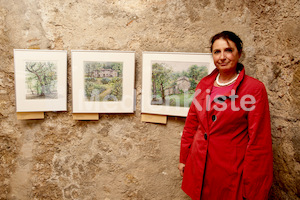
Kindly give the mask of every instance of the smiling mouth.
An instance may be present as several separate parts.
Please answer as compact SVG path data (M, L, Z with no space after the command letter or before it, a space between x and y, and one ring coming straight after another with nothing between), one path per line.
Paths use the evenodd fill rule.
M229 63L220 63L221 66L225 66Z

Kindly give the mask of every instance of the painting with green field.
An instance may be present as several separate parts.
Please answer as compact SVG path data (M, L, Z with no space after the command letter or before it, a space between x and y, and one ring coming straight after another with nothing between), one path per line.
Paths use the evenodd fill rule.
M196 87L198 83L204 76L208 75L208 69L211 63L201 62L186 62L164 61L152 61L152 85L151 90L152 94L151 99L151 105L175 106L178 107L190 107Z
M26 99L57 99L58 97L57 86L57 62L43 61L34 62L36 61L31 61L29 62L25 62L25 75L26 95Z
M107 101L121 101L123 94L123 62L108 62L88 61L84 61L84 88L85 100L88 101L100 102Z

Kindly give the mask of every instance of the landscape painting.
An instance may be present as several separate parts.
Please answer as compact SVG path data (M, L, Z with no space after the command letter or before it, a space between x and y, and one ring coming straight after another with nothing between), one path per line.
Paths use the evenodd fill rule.
M180 52L143 52L143 68L142 93L141 112L149 114L186 117L195 94L195 90L200 80L205 76L211 73L215 68L214 63L212 58L212 54L208 53Z
M151 85L151 105L173 106L180 107L190 107L196 87L198 83L204 76L208 75L208 71L210 64L209 62L193 62L159 61L152 61L151 64L152 68Z
M123 92L123 83L122 85L123 79L122 77L123 73L123 62L108 62L88 61L84 61L84 91L85 101L103 102L104 101L122 101Z
M25 62L25 72L26 76L25 80L26 90L26 99L57 99L58 97L57 84L57 63L52 61L32 61L28 62Z
M134 106L135 98L134 82L135 74L135 52L129 51L99 50L71 50L72 68L72 87L73 113L133 113L135 108Z
M25 112L66 111L67 109L67 51L63 50L53 50L19 49L14 49L15 80L16 102L16 112Z

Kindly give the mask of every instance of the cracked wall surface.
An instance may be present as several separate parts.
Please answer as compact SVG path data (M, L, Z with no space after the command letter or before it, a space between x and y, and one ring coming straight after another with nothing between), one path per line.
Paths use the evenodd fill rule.
M244 40L245 54L242 61L246 68L246 73L262 81L266 86L270 103L274 160L274 183L272 189L271 199L300 199L300 193L300 116L300 51L299 23L300 5L298 0L277 1L273 0L256 1L252 0L176 0L172 1L162 0L91 0L87 1L71 0L14 0L8 1L0 0L0 159L0 199L24 200L35 199L84 199L88 200L143 199L170 199L175 200L190 199L180 190L181 178L177 169L181 133L184 125L184 118L169 117L167 125L144 123L140 122L141 114L140 110L142 75L142 51L182 52L201 52L208 53L210 48L209 40L215 33L225 30L235 31ZM135 82L137 94L137 111L133 114L100 114L100 121L73 121L71 111L71 79L70 50L120 50L136 52L136 69ZM68 112L46 112L44 120L29 120L21 121L16 119L15 104L13 49L26 49L29 48L68 50Z

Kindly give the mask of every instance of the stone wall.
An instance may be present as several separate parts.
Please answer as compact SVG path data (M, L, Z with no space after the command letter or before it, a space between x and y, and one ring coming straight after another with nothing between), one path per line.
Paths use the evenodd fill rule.
M209 52L209 37L222 30L232 30L242 37L245 47L244 63L248 74L264 82L268 92L271 112L274 158L274 184L272 190L272 199L300 199L300 130L300 53L299 20L300 4L298 0L265 0L261 1L249 0L90 0L83 1L76 0L0 0L0 152L0 199L26 200L31 199L93 199L97 200L134 199L170 199L175 200L190 199L180 190L181 178L177 169L181 131L184 125L184 119L169 117L167 126L140 122L141 82L142 70L141 61L142 51L193 52ZM46 112L44 120L35 120L21 121L16 119L15 106L13 48L20 49L25 48L58 49L68 50L68 59L71 49L98 50L125 50L136 51L136 69L137 111L133 114L102 114L99 121L73 121L71 111L71 76L68 77L68 112ZM69 58L68 67L68 75L71 67Z

